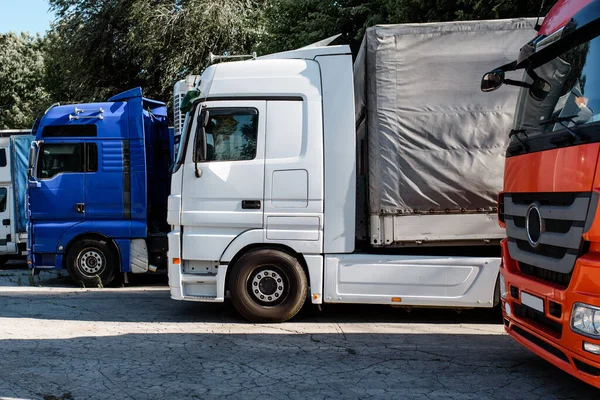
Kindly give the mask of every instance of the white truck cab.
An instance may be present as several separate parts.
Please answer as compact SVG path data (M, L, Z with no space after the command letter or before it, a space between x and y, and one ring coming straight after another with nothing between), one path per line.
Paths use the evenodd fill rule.
M223 301L233 263L239 263L242 256L263 258L267 256L279 258L292 264L304 287L301 291L293 277L276 265L264 269L278 279L250 274L247 278L257 283L258 301L269 307L271 303L279 303L282 296L297 297L291 290L305 293L310 282L313 302L321 303L323 294L324 253L350 253L354 252L355 150L352 56L347 45L303 51L299 54L282 54L277 58L225 63L211 66L202 74L199 86L202 98L190 114L177 161L181 166L174 172L167 220L174 227L169 237L170 283L173 299ZM200 114L206 110L209 116L204 140ZM279 280L274 290L260 289ZM289 313L281 320L294 316Z
M296 314L310 295L311 303L365 303L404 306L491 307L497 302L496 283L500 261L497 240L489 255L478 257L427 251L416 240L411 252L394 246L357 247L357 225L369 224L359 198L369 196L357 182L357 131L355 127L355 102L353 61L348 45L306 48L245 61L222 63L210 66L201 75L198 87L200 93L186 119L172 180L167 222L173 227L169 237L169 281L172 299L223 303L228 292L239 313L253 321L283 322ZM484 234L457 237L453 251L467 243L483 245L503 237L494 213L483 213Z

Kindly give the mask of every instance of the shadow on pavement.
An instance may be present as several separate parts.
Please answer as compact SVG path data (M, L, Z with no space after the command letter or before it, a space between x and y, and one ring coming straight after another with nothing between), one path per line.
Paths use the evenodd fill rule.
M515 345L505 335L417 334L212 334L169 333L165 334L130 334L100 337L80 337L72 339L0 340L3 355L0 359L0 396L24 398L46 398L66 396L75 399L127 398L132 399L186 399L226 397L243 398L325 398L342 399L365 398L415 399L572 399L585 400L598 399L598 392Z
M225 303L210 303L184 302L171 300L168 288L152 288L148 290L135 288L125 291L82 291L62 293L44 292L0 292L0 317L15 318L28 318L56 320L120 322L212 322L234 323L246 322L238 314L228 299ZM330 322L334 323L347 322L431 323L442 324L471 323L496 325L502 323L500 308L463 310L459 313L452 309L413 309L410 313L403 309L376 305L324 304L321 311L307 299L306 307L292 320L296 322Z
M75 288L79 287L70 279L67 270L38 270L39 273L32 276L24 260L11 260L0 268L0 293L3 287L9 287L20 286L24 287L31 286L49 288ZM151 286L168 286L168 276L166 270L160 270L155 273L143 274L138 275L129 273L127 283L124 282L123 274L118 274L114 281L108 287L115 288L122 287Z

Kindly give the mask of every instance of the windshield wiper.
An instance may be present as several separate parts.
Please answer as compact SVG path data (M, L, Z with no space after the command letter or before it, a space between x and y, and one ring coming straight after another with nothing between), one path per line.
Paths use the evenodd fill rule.
M572 136L573 139L577 138L582 139L582 137L577 133L567 126L564 122L570 122L575 123L574 119L578 117L578 115L571 115L573 116L555 117L551 117L550 120L542 122L538 125L542 126L559 123L557 124L559 124L566 129L568 133Z

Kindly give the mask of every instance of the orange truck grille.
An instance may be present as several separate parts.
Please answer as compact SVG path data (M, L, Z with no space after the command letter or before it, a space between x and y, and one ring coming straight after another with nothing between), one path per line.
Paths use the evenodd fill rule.
M539 280L564 288L568 286L575 263L584 250L585 243L582 237L584 231L588 209L591 201L591 193L561 192L557 193L503 193L503 217L506 227L509 254L512 259L517 261L521 272Z

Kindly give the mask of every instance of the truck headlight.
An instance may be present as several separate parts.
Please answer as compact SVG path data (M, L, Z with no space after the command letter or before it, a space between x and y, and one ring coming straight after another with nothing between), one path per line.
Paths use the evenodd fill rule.
M571 329L576 332L582 333L586 335L600 338L600 308L580 303L574 303L571 316Z
M500 293L502 299L506 299L507 297L507 292L504 275L500 273L499 275Z

